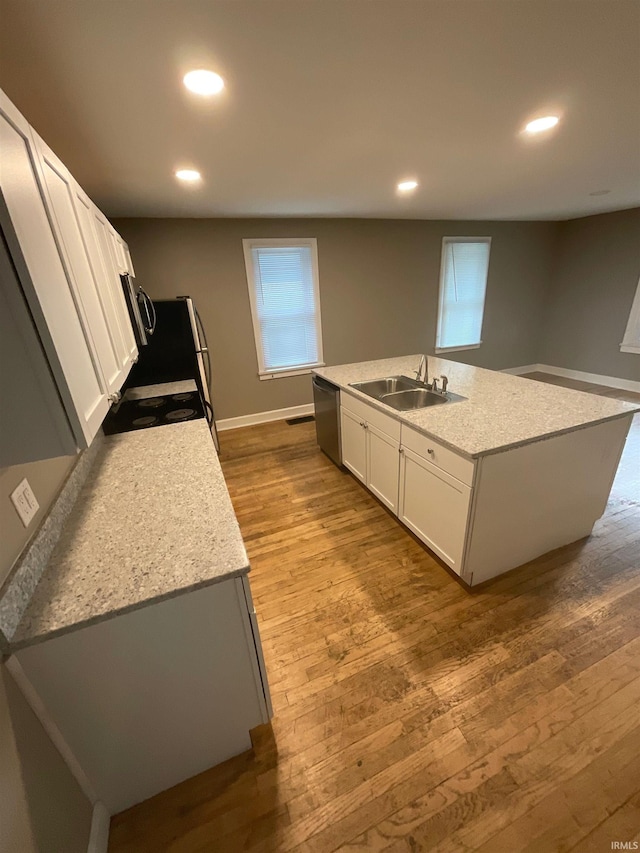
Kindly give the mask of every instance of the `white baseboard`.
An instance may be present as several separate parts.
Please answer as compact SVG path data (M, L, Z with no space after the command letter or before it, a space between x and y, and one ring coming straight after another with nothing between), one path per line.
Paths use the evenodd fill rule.
M543 364L534 364L525 366L503 369L501 372L518 375L534 372L540 372L585 382L628 391L636 392L640 392L640 381L630 380L605 375L595 374L564 368Z
M313 403L303 404L303 405L257 413L225 419L216 422L218 431L224 431L254 425L287 419L311 415L315 412Z
M538 371L540 367L538 364L531 364L529 365L503 369L499 372L502 372L514 375L519 375Z
M90 836L87 851L87 853L107 853L109 836L110 822L110 816L104 804L99 800L94 806L92 819Z
M590 373L543 364L539 364L537 368L539 371L563 377L633 392L640 392L640 381L629 380L611 376Z

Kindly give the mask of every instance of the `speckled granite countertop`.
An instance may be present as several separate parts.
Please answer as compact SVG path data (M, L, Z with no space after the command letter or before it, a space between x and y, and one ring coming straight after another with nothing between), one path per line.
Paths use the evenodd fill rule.
M167 598L247 573L250 566L210 432L204 419L106 437L42 577L10 643L14 650Z
M639 411L640 405L614 400L435 357L429 356L429 377L448 375L450 391L468 398L464 401L401 413L349 386L353 383L395 375L414 377L421 357L416 355L316 369L315 373L398 420L411 426L470 458L486 455Z

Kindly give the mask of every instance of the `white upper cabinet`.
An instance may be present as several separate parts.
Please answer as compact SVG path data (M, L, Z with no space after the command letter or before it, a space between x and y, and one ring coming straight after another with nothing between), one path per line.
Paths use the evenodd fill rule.
M120 273L128 271L124 259L124 251L121 255L116 249L116 233L107 219L95 205L91 203L92 220L98 240L103 262L109 278L113 292L117 294L115 301L120 327L123 333L125 346L128 356L132 361L137 358L138 350L130 319L124 298L120 277Z
M104 377L107 393L112 394L121 388L127 373L119 359L114 330L110 333L108 319L109 315L104 306L111 298L103 276L95 275L101 272L100 267L91 263L85 239L88 235L82 231L74 202L76 193L75 183L67 169L37 134L32 133L41 183L59 249L83 324L88 332L88 343Z
M7 207L33 286L33 292L25 293L47 353L51 355L52 369L59 365L61 374L55 376L79 447L87 446L96 434L109 408L108 392L97 357L97 348L87 328L84 304L69 280L52 229L38 180L28 124L11 102L0 91L0 183Z
M94 276L99 285L98 290L122 381L118 380L120 388L130 369L133 360L138 353L124 299L123 291L119 278L115 275L110 255L105 259L98 232L99 226L94 205L78 184L74 182L73 189L75 207L85 245Z

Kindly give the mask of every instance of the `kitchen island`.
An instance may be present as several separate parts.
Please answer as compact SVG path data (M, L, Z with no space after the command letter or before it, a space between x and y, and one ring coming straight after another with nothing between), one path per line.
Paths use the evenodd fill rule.
M340 388L340 420L343 464L358 478L467 585L474 586L557 548L587 536L604 510L634 412L640 411L640 406L574 391L435 357L428 358L428 377L447 375L449 390L467 399L402 413L352 387L353 383L399 375L414 377L421 355L409 356L319 369L313 372Z
M105 437L39 582L14 631L7 637L12 655L6 664L90 799L114 814L251 747L249 731L270 718L271 708L258 628L248 580L249 562L206 420L196 420Z

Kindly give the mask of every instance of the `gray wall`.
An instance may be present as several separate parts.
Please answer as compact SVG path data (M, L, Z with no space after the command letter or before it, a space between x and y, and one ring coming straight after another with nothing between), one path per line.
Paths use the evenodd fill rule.
M0 666L0 850L9 853L86 853L91 826L92 808L42 727L18 690L4 666Z
M0 850L7 853L85 853L88 843L93 807L82 792L62 759L4 667L0 664ZM14 562L35 532L53 502L74 462L76 457L60 457L0 470L0 585L5 580ZM24 528L9 498L10 493L26 475L41 507L28 529Z
M640 355L619 352L640 275L640 208L630 210L588 217L559 223L559 242L543 336L538 361L545 364L631 380L640 380Z
M76 458L71 456L56 458L4 468L0 468L0 529L1 533L0 552L0 587L7 577L12 566L38 527L59 491ZM10 494L25 476L28 480L41 508L28 528L24 527L10 499Z
M309 376L259 381L241 239L253 237L316 237L318 241L321 304L325 363L336 364L434 350L442 236L489 236L493 238L487 291L482 348L454 354L451 358L495 369L536 363L557 230L556 223L481 222L472 223L454 222L340 219L266 220L202 219L115 219L114 225L130 245L138 281L156 298L188 294L195 299L207 330L213 363L214 401L219 419L303 404L312 401Z

